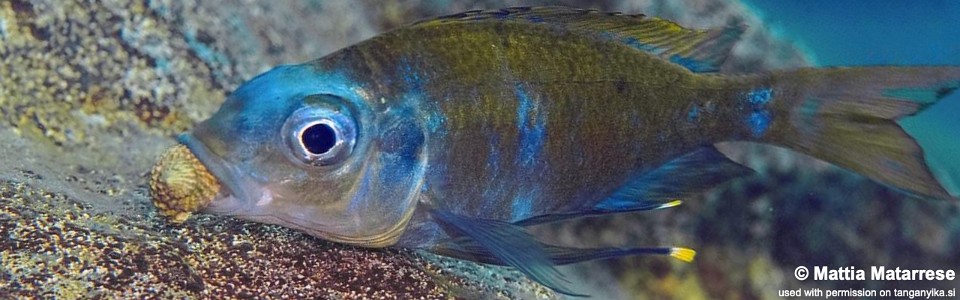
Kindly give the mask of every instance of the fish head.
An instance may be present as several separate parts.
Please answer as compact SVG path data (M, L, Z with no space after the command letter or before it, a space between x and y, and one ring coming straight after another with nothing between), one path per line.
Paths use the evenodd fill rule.
M197 125L192 131L181 135L180 140L222 184L221 192L203 211L209 213L234 216L243 219L293 228L330 241L370 247L385 247L395 243L412 215L421 185L425 163L425 134L410 110L387 103L341 73L325 71L315 65L305 64L278 67L245 83L233 93L213 116Z

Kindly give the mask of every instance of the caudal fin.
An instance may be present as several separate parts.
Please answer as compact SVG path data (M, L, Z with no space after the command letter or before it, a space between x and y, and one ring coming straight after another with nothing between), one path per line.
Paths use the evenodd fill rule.
M960 67L872 67L860 68L805 69L774 74L767 78L774 87L772 99L768 104L778 117L773 120L770 132L762 137L761 141L782 145L857 172L882 183L920 195L942 199L953 198L934 177L926 164L922 150L913 138L900 127L896 120L915 114L960 88Z

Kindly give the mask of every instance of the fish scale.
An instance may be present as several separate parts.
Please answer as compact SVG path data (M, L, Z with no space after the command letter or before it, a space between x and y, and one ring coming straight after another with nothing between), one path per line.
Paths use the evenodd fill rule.
M429 78L448 78L457 80L429 80L423 88L424 97L444 100L438 103L447 118L448 131L457 133L438 138L436 149L451 147L450 152L461 154L451 160L432 163L452 166L442 178L484 178L491 175L483 162L489 161L482 151L473 150L474 145L485 143L494 137L478 135L484 133L501 137L501 160L506 167L523 168L514 162L533 159L529 157L517 159L517 149L522 148L523 119L515 117L523 110L520 94L536 93L535 101L549 101L549 104L530 104L534 107L549 107L544 146L549 157L545 164L555 169L545 176L560 176L539 185L571 190L571 183L592 189L595 194L609 193L634 170L648 168L662 163L664 159L651 159L648 166L639 165L632 149L637 144L656 144L651 141L657 132L632 129L629 123L616 121L624 109L636 109L643 120L658 120L650 106L661 105L650 92L650 86L667 86L685 76L692 77L689 72L651 56L639 56L636 50L611 43L605 47L588 47L595 44L594 39L572 35L550 29L522 35L533 45L549 43L532 52L529 47L509 46L516 37L499 35L498 31L510 31L505 24L491 24L487 27L472 26L467 34L464 29L445 27L424 29L401 33L389 40L376 39L357 50L388 48L408 58L413 52L442 62L423 66L418 70ZM648 64L662 64L668 70L663 76L644 74L626 66L642 66ZM588 107L582 121L576 123L569 119L570 106L581 105ZM457 179L465 184L462 190L450 188L451 193L466 195L481 195L479 188ZM565 152L572 145L593 145L580 157ZM394 43L408 36L419 36L416 42L403 45L376 45L380 41ZM564 163L580 160L596 168L580 170ZM479 108L472 97L463 94L496 95L482 98ZM548 138L568 133L576 133L568 141ZM496 81L476 81L485 78L513 78L516 82ZM640 128L666 128L665 124L648 123ZM482 129L488 126L498 128L500 132L487 132ZM626 82L630 89L617 88L619 82ZM470 45L470 41L482 45L508 45L503 47ZM682 110L683 102L669 102L678 106L675 110ZM688 91L665 91L676 95ZM500 172L517 174L516 170L504 170ZM518 90L522 86L528 86L529 92ZM379 59L390 60L389 56L381 54ZM508 194L500 201L512 201ZM503 211L502 216L513 215L510 211ZM668 95L660 98L676 98L680 96ZM621 160L613 160L609 157L625 157ZM615 49L623 54L609 54ZM586 182L577 182L583 178L591 178ZM556 194L544 191L546 197ZM459 46L465 50L451 51ZM497 205L502 208L513 207L509 205ZM443 66L432 71L431 66ZM380 74L360 75L376 77ZM506 177L508 181L521 179ZM547 49L552 54L542 54ZM487 210L486 215L496 215Z

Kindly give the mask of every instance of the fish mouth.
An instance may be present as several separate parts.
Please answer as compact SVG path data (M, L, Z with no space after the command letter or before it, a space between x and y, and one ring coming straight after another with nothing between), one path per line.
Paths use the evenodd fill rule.
M186 146L192 153L223 186L218 196L206 207L201 210L211 213L230 215L235 215L243 209L246 203L250 203L251 199L258 199L260 195L260 191L257 186L249 177L245 176L235 168L232 167L220 157L212 153L208 147L191 133L182 133L177 138L178 142Z

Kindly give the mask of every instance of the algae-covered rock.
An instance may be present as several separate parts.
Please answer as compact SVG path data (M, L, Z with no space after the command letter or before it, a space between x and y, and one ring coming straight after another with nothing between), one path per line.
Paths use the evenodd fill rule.
M505 268L489 267L403 250L372 250L332 244L285 228L202 214L176 226L162 217L151 204L148 190L149 170L164 149L176 144L171 137L212 114L230 91L245 80L277 64L307 61L377 33L378 21L368 7L347 2L290 1L278 6L266 1L94 1L0 0L0 237L0 298L294 298L377 298L398 299L459 297L550 297L554 294Z
M371 250L333 244L280 227L199 214L176 226L161 216L149 201L149 170L163 150L176 144L172 137L212 114L227 94L244 81L276 65L310 60L394 27L430 16L473 9L544 3L540 1L352 1L0 0L0 298L333 298L554 298L554 294L514 271L404 250ZM675 245L692 247L701 253L692 265L655 257L636 257L604 262L593 262L562 268L579 290L601 298L776 298L776 290L804 288L913 288L910 282L876 281L807 283L792 279L793 269L800 265L858 266L880 265L925 268L960 265L960 208L956 203L917 201L824 163L774 150L749 148L728 150L732 157L759 170L759 176L738 180L671 210L591 218L532 230L553 243L582 246ZM731 72L802 66L806 63L800 50L771 37L759 20L734 1L694 0L662 1L569 1L550 3L661 16L698 28L745 22L749 29L722 70ZM949 288L953 282L931 282L923 287Z

